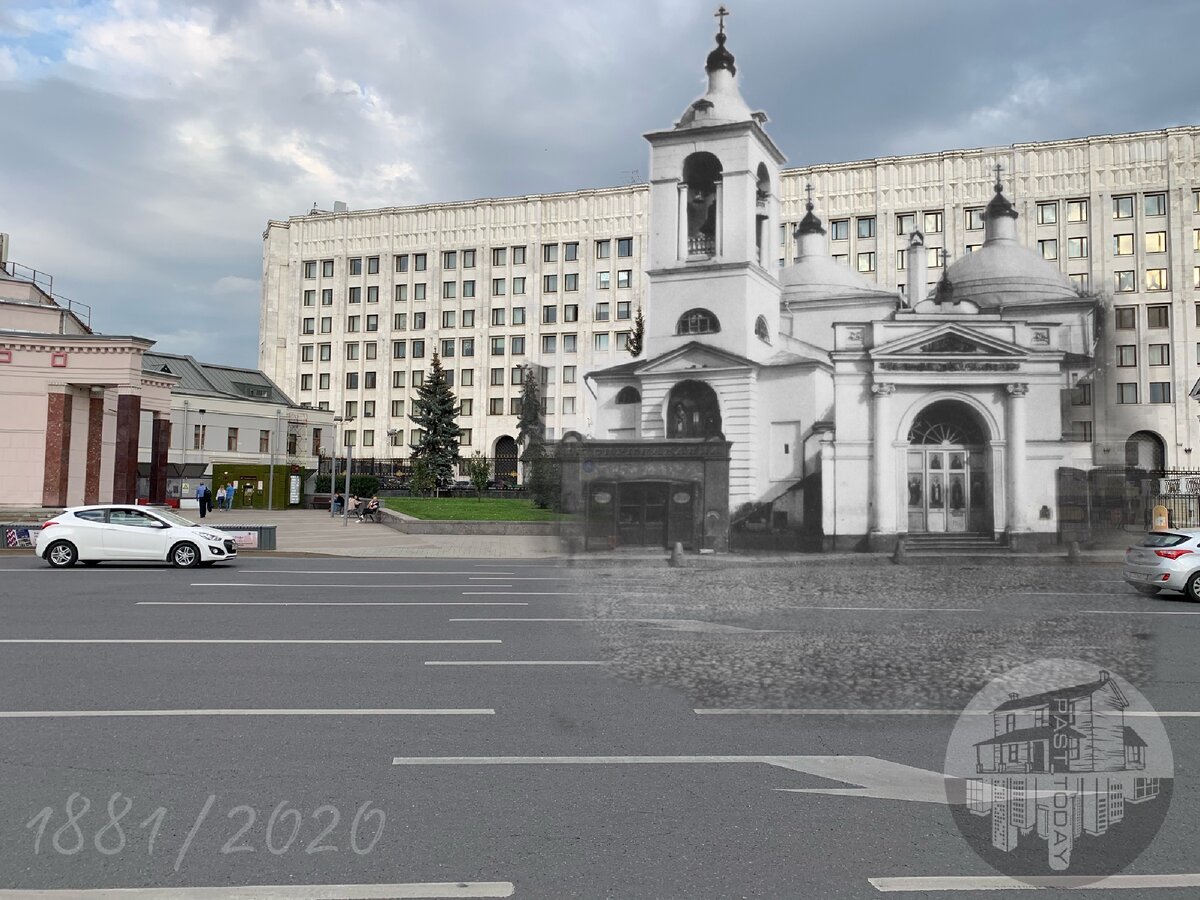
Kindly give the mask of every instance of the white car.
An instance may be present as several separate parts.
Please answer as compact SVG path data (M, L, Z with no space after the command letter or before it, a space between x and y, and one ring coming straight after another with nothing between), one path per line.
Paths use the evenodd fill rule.
M102 561L167 561L178 567L189 567L236 559L237 553L233 539L222 532L197 525L168 509L109 504L70 508L43 524L35 545L35 553L56 568L73 566L77 561L92 567Z

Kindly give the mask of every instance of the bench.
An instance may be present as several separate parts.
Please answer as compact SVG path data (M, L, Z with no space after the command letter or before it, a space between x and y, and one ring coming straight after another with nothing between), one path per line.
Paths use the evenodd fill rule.
M311 508L315 510L318 509L330 509L332 497L327 494L318 494L311 497Z

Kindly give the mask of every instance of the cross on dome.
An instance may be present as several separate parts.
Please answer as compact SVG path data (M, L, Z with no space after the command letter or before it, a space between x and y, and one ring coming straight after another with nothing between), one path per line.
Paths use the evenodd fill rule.
M1001 174L1002 170L1002 164L998 161L994 164L993 168L996 174L995 183L996 190L998 191L1002 190Z
M730 15L729 11L725 8L724 4L718 7L718 11L713 16L719 19L719 33L724 35L724 18Z
M805 190L807 197L806 208L811 211L814 207L813 198L814 187L809 181L805 186Z

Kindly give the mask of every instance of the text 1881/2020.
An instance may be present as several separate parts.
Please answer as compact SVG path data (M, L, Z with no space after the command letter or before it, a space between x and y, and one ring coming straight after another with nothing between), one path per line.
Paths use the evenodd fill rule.
M320 805L307 814L284 799L273 806L260 828L260 810L247 804L233 806L224 813L226 839L219 850L223 854L249 853L262 849L275 856L298 850L309 855L346 849L359 856L370 854L382 838L387 815L370 801L358 805L346 828L341 810L333 804ZM112 794L103 808L94 809L90 798L73 792L59 810L47 805L25 824L33 834L35 855L46 851L70 857L91 848L107 857L138 850L144 838L148 855L154 854L159 833L171 811L162 805L145 815L133 813L134 800L119 792ZM178 872L190 846L217 805L217 795L210 793L202 805L177 853L174 868Z

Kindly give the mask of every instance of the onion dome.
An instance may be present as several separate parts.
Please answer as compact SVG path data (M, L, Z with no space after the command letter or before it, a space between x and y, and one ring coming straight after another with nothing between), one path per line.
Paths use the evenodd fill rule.
M676 124L676 129L682 129L750 121L765 122L765 116L753 113L741 95L736 80L736 68L733 54L726 47L726 36L723 31L716 35L717 46L707 57L705 68L708 75L708 89L704 95L689 105Z
M806 204L806 214L795 230L797 245L797 260L782 270L780 280L783 290L783 300L818 300L833 297L886 296L894 299L895 295L867 279L844 263L834 260L830 254L822 220L815 215L813 202L809 200Z

